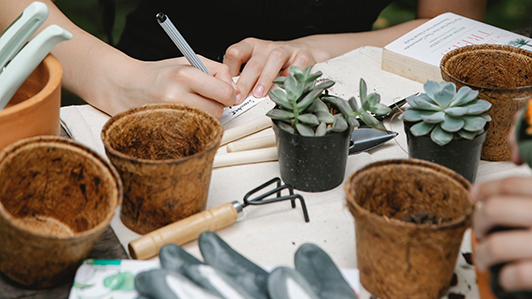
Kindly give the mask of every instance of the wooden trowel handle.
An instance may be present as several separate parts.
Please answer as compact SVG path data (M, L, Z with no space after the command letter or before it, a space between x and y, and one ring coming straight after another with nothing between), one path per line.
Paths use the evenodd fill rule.
M161 247L166 244L173 243L180 245L185 244L198 238L201 233L205 231L215 231L234 223L237 218L237 212L231 202L223 204L168 225L153 231L143 236L136 240L130 242L128 247L130 255L133 259L137 259L141 260L148 259L157 255Z

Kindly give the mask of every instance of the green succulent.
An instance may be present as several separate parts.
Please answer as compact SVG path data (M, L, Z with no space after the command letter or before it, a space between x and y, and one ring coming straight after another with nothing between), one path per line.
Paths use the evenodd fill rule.
M327 96L327 90L335 84L331 79L316 85L317 80L323 73L319 71L312 74L310 66L303 70L296 66L290 66L288 77L278 77L274 81L280 88L269 92L270 99L278 105L265 115L275 120L279 120L278 124L280 128L293 134L299 133L304 136L321 136L331 133L344 131L350 127L358 127L359 123L356 118L360 117L367 124L374 127L385 128L382 124L369 113L387 113L391 110L386 106L380 103L380 96L376 94L366 95L366 83L361 78L360 86L361 106L357 103L354 97L348 101L334 96ZM341 112L333 115L331 106Z
M484 100L477 99L478 92L466 86L464 86L457 91L454 83L444 81L440 83L428 80L424 85L425 93L407 99L409 106L400 117L403 121L410 122L417 122L409 129L414 136L421 136L429 134L432 140L438 145L443 146L454 139L464 138L471 140L484 132L484 128L487 122L491 121L491 117L485 112L491 108L491 103Z

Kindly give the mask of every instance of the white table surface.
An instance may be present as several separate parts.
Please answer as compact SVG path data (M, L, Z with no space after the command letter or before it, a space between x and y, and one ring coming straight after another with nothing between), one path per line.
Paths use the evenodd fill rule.
M298 192L305 198L310 218L310 223L305 223L299 202L296 209L291 209L290 204L286 202L255 207L251 206L244 209L244 217L228 228L218 231L219 235L232 247L257 264L265 267L286 266L293 266L293 255L300 245L307 242L315 243L328 253L340 268L357 268L353 218L345 206L345 198L343 184L333 190L316 193ZM384 104L390 104L398 99L423 90L423 84L380 70L382 48L363 47L326 62L317 64L312 71L321 70L325 77L337 81L331 92L346 99L352 96L358 97L359 78L364 78L368 87L368 93L376 91L380 94ZM213 169L207 208L236 200L240 201L247 192L274 177L279 176L278 161ZM61 108L61 117L67 124L75 140L85 144L105 156L99 133L104 123L109 117L89 106L73 106ZM406 140L401 121L395 119L384 122L387 128L400 133L397 138L370 152L349 156L346 173L346 179L358 169L371 162L390 158L408 158ZM531 174L530 169L524 166L518 167L509 162L491 162L481 161L477 181L490 180L514 175L527 176ZM460 256L456 267L459 283L450 292L466 294L468 298L478 298L474 269ZM265 114L274 105L269 99L259 103L248 111L224 125L225 130L236 127ZM111 224L121 243L126 249L128 243L140 236L125 227L120 221L117 213ZM189 252L196 256L201 257L196 241L183 246ZM470 252L469 232L467 232L462 247L462 252ZM271 128L246 138L252 138L273 134ZM370 294L362 290L360 298L369 298ZM218 154L225 153L225 147L221 147Z

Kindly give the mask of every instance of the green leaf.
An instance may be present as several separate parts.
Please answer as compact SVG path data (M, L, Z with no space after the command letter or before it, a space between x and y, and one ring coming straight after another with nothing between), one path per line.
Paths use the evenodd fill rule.
M307 77L305 81L306 83L311 82L316 80L320 77L321 77L323 73L321 71L317 71L316 73L311 74L308 76Z
M454 116L462 116L468 113L469 109L464 107L450 107L446 109L445 108L444 112L449 115Z
M446 90L453 94L453 95L456 94L456 85L454 83L445 81L441 81L443 82L439 83L442 88L442 90Z
M454 97L454 94L449 91L450 90L444 89L443 90L435 94L434 100L437 101L438 105L443 109L448 108L452 101Z
M484 100L477 100L467 105L463 106L464 107L468 108L469 110L467 115L473 115L482 113L487 111L491 108L492 104Z
M463 138L470 140L474 139L477 135L477 132L472 132L464 130L460 130L459 132L458 130L458 135Z
M424 89L427 96L432 99L434 98L436 93L440 92L442 88L440 86L437 82L429 80L427 80L424 85Z
M287 109L288 109L292 110L292 106L290 102L288 101L287 96L285 92L279 89L274 89L269 92L269 96L272 101L278 105Z
M381 99L379 94L375 93L371 93L371 94L367 96L367 102L369 105L369 107L372 107L375 106L378 102L379 104ZM368 108L367 110L369 110Z
M318 98L308 107L308 111L311 112L315 113L320 112L329 112L329 110L327 106L322 100Z
M455 96L453 100L450 105L451 107L455 107L462 106L469 103L477 98L478 95L478 91L474 91L470 88L466 86L463 86L458 92Z
M436 124L432 124L424 122L419 122L411 127L410 129L411 133L415 136L422 136L427 134L433 129Z
M453 133L450 133L445 131L438 125L437 124L433 130L432 129L431 136L430 134L432 141L441 146L443 146L453 140Z
M297 106L300 112L304 110L308 107L321 95L322 91L322 90L317 89L319 90L313 90L304 97L301 101L297 103Z
M297 73L293 74L293 76L297 81L301 83L305 83L306 77L301 73Z
M321 122L319 126L316 129L315 136L322 136L326 135L327 131L327 124L325 122Z
M374 117L367 112L362 110L360 116L360 117L364 123L371 127L382 131L386 131L386 129L382 123L380 122Z
M326 96L321 98L324 102L327 102L335 106L345 115L350 115L354 112L353 111L347 102L343 99L339 97L333 96Z
M305 77L305 78L309 77L312 67L313 66L307 66L303 72Z
M423 120L423 116L428 116L433 114L433 112L431 111L412 109L409 107L401 114L400 118L406 121L413 122L417 122Z
M297 123L299 124L296 124L296 129L300 135L304 136L308 136L311 137L315 135L314 130L313 132L312 128L307 125L301 123Z
M483 113L479 115L479 116L484 118L485 120L489 122L489 121L493 121L492 120L491 116L486 113Z
M465 122L463 119L445 115L445 119L441 124L441 128L446 131L449 132L456 132L460 130L464 127Z
M293 65L289 67L289 73L293 75L298 74L302 74L304 73L302 69L298 66Z
M431 123L439 123L444 121L445 119L445 113L443 112L438 112L429 114L425 115L422 115L421 118L425 121Z
M465 116L464 118L465 124L463 128L464 130L473 132L474 131L478 131L483 129L487 121L483 117L479 116Z
M283 130L292 134L295 134L295 130L294 129L291 125L284 122L279 122L278 121L277 126Z
M325 90L335 85L336 82L331 80L327 80L313 87L312 89L318 89Z
M293 113L288 111L274 108L266 113L266 115L273 119L283 120L287 120L292 119L295 117Z
M362 78L361 77L359 84L359 93L361 102L361 106L364 107L366 101L367 93L367 86L365 80Z
M278 84L280 86L284 86L284 83L286 79L286 77L282 77L280 76L278 77L273 80L273 83Z
M433 104L429 102L424 100L423 98L419 99L413 99L411 103L411 106L414 108L423 110L436 111L441 111L442 109L437 104Z
M375 104L369 111L377 115L384 115L390 112L391 110L392 109L383 104L379 103Z
M303 123L315 126L319 125L320 123L317 116L313 114L303 114L298 116L297 115L297 119Z
M351 97L348 101L350 107L356 112L358 112L360 110L359 106L355 97Z
M333 124L328 130L330 131L337 132L341 132L345 131L348 127L348 125L346 121L343 116L344 115L338 114L334 116L335 118L335 120Z
M334 116L328 111L320 111L315 114L320 122L324 122L330 124L332 124L334 121Z
M360 124L357 119L353 116L352 117L351 115L347 117L347 121L349 125L350 126L359 128Z
M291 92L295 98L292 98L294 101L300 98L303 92L304 86L305 85L298 83L293 75L288 75L287 78L284 83L285 89L287 93L289 101L290 99L291 101Z

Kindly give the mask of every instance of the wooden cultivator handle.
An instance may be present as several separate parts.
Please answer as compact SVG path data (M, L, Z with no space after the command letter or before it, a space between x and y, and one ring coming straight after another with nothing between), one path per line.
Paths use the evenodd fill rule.
M129 243L129 253L132 258L141 260L148 259L157 255L161 247L166 244L173 243L180 245L185 244L198 238L201 233L205 231L215 231L234 223L237 218L237 211L233 203L238 204L237 202L223 204L168 225L153 231L145 235L140 238Z

